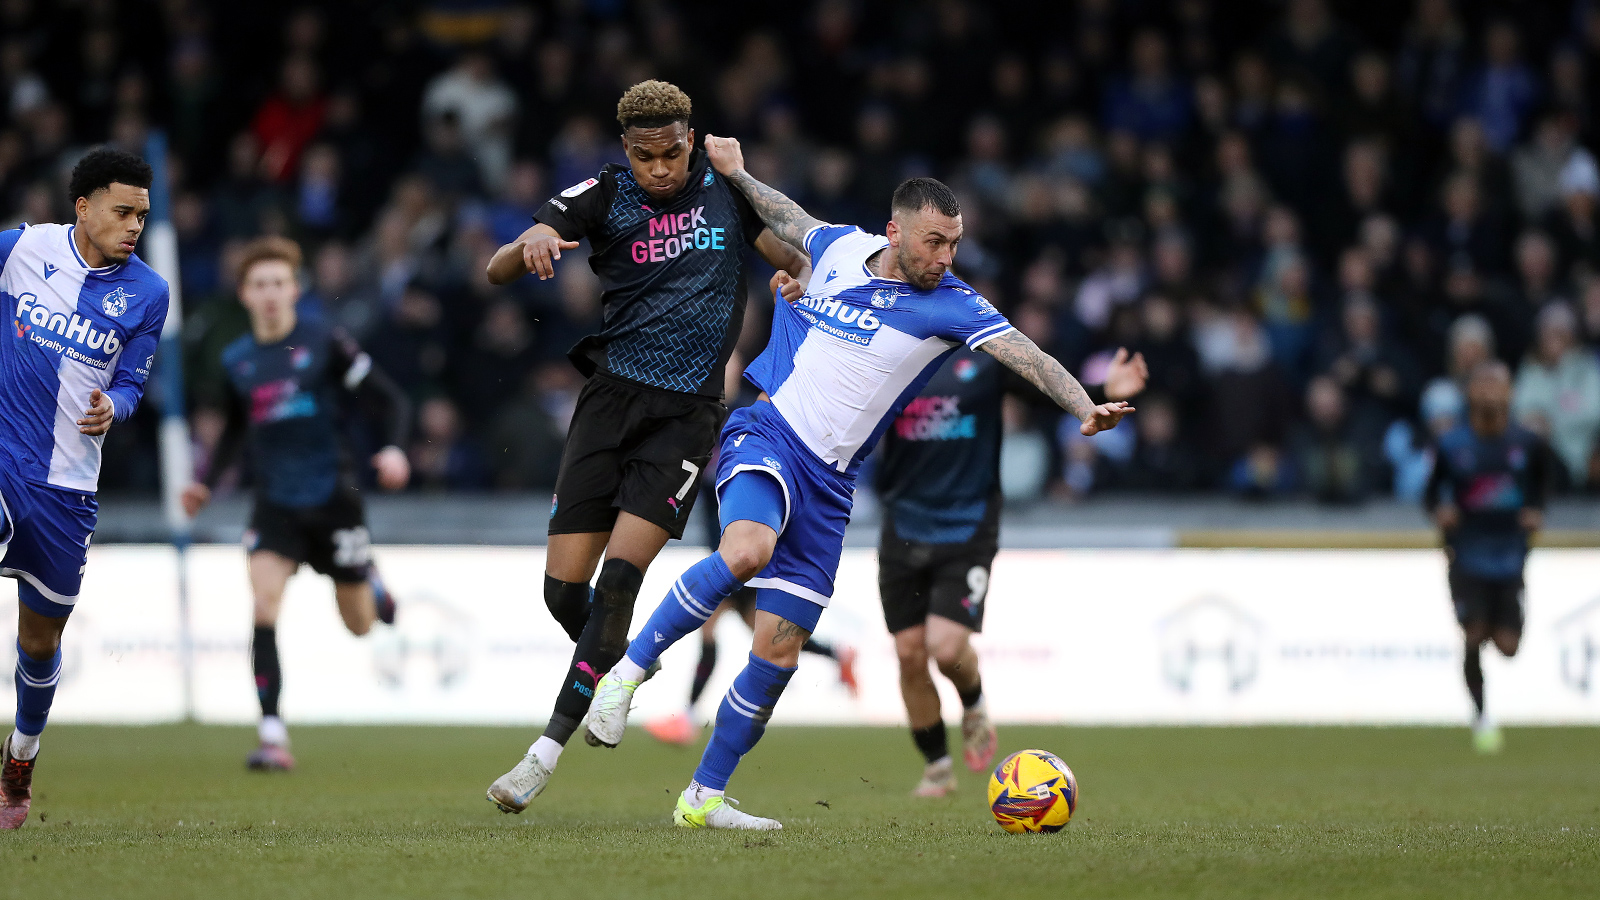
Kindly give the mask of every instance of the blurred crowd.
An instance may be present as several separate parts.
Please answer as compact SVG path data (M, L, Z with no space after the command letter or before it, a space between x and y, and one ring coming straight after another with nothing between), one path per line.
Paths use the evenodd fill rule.
M1015 498L1069 498L1099 491L1216 492L1348 502L1385 494L1415 498L1427 476L1429 438L1463 420L1462 376L1478 361L1498 356L1515 372L1514 417L1549 439L1568 491L1600 487L1600 174L1593 152L1600 85L1600 0L1519 4L1413 0L1076 0L1054 3L810 1L769 9L729 3L455 0L271 6L174 0L0 0L0 209L5 223L68 220L65 174L84 148L106 141L140 151L155 127L169 136L192 418L201 461L220 430L220 349L247 329L233 292L234 258L250 236L285 233L307 246L304 311L345 325L415 400L414 490L542 489L551 485L579 380L563 355L600 317L598 285L580 255L566 255L555 279L491 287L482 274L493 249L521 233L546 197L622 159L613 112L622 89L647 77L673 80L693 97L695 130L741 138L750 170L824 219L881 228L895 183L930 173L959 190L967 226L956 269L1069 368L1092 380L1119 346L1144 353L1152 379L1131 426L1085 439L1055 411L1008 400L1005 484ZM153 491L157 480L154 416L149 409L109 437L105 489ZM751 257L751 306L739 358L750 359L766 341L766 271Z

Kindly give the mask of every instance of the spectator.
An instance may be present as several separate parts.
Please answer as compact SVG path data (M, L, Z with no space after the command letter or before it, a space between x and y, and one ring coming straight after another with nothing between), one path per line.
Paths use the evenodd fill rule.
M1511 156L1511 167L1514 179L1518 208L1525 222L1538 222L1558 206L1561 198L1559 183L1561 175L1574 153L1583 152L1576 145L1575 121L1572 116L1552 113L1541 118L1531 141L1516 149Z
M1346 93L1350 61L1357 49L1356 40L1331 16L1324 0L1289 0L1283 26L1269 39L1267 46L1270 58L1280 69L1308 80L1323 97L1341 98Z
M507 402L502 400L489 428L487 444L493 471L493 485L496 489L522 491L531 490L550 491L555 483L566 429L565 422L552 414L549 398L555 385L575 379L577 373L563 362L541 367L525 377L523 387Z
M415 163L415 171L442 197L455 201L482 196L484 184L478 162L472 157L464 140L460 124L454 112L449 111L432 120L426 128L426 147Z
M1435 461L1432 448L1440 437L1461 423L1465 407L1465 398L1461 389L1448 379L1442 379L1430 385L1422 396L1420 407L1423 428L1419 430L1405 419L1398 419L1391 423L1383 438L1384 456L1392 468L1395 500L1412 503L1421 500Z
M1565 303L1547 305L1538 317L1537 336L1533 351L1518 369L1513 397L1513 415L1525 426L1544 437L1564 466L1570 485L1583 490L1590 482L1591 461L1600 424L1600 363L1593 352L1577 342L1577 317Z
M516 94L496 76L490 55L480 51L470 51L463 54L455 67L435 77L428 85L422 100L423 127L426 132L432 123L452 113L458 124L462 141L479 168L484 184L492 191L499 191L505 184L511 164L513 122L518 108Z
M1600 221L1597 217L1597 205L1600 201L1600 174L1593 156L1583 151L1577 151L1569 159L1557 180L1562 205L1546 220L1560 252L1562 272L1574 278L1600 274Z
M1192 490L1200 485L1200 465L1192 445L1183 439L1179 406L1169 397L1159 394L1147 394L1139 399L1139 414L1135 421L1137 441L1133 454L1118 482L1122 486L1130 490L1170 493Z
M1382 427L1397 418L1411 413L1416 396L1418 374L1410 355L1383 334L1379 306L1369 292L1357 289L1347 292L1340 318L1341 331L1325 341L1314 369L1322 376L1329 378L1343 392L1352 416L1366 424ZM1347 259L1346 266L1359 265Z
M409 453L412 469L411 487L425 491L475 491L487 488L489 481L481 451L462 431L460 415L451 401L443 397L433 397L423 402L418 411L418 432Z
M1142 140L1173 141L1180 137L1192 118L1192 102L1189 88L1169 70L1166 40L1155 30L1142 30L1133 37L1129 48L1130 70L1128 74L1114 79L1107 88L1104 100L1104 117L1109 129L1127 131Z
M1347 503L1363 499L1374 486L1379 447L1372 433L1350 414L1347 398L1335 380L1328 376L1317 376L1307 386L1306 401L1307 421L1297 426L1291 441L1293 459L1305 488L1321 503Z
M261 149L261 173L272 182L286 182L297 172L302 152L321 127L326 110L326 99L320 94L318 70L314 62L306 56L290 56L282 65L279 90L265 101L256 112L251 129Z
M1397 81L1403 94L1433 128L1442 130L1456 114L1462 83L1466 75L1466 32L1455 12L1453 0L1418 0L1413 18L1405 30L1397 62Z
M455 392L461 413L471 422L488 422L521 387L526 376L536 362L533 336L521 307L509 299L501 298L492 302L474 333L472 341L456 367Z
M1513 24L1506 20L1495 20L1488 25L1484 39L1484 65L1467 81L1462 109L1482 122L1488 146L1497 154L1505 154L1520 136L1525 119L1532 109L1537 97L1538 89L1536 76L1520 59L1519 37Z

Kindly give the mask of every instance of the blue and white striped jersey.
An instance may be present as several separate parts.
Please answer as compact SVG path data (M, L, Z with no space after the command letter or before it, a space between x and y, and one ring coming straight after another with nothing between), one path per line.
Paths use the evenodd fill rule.
M168 284L135 255L125 263L91 269L73 245L73 226L45 224L0 232L0 311L13 320L0 342L0 452L26 481L90 493L97 489L103 436L84 436L76 423L88 407L91 390L99 388L112 400L114 422L126 421L139 404L168 310Z
M1006 318L970 286L948 272L934 289L923 291L901 281L876 277L866 267L867 259L888 245L887 238L849 226L824 225L811 230L804 242L813 262L813 276L805 296L791 304L778 302L768 348L747 368L746 377L765 392L798 438L826 464L842 472L854 472L905 405L918 395L944 358L963 343L973 349L1013 328Z

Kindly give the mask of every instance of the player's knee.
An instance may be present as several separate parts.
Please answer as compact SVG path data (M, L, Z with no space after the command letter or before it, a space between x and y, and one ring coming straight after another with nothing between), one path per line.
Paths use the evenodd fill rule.
M947 671L959 667L965 654L966 644L965 639L945 638L932 646L929 651L932 658L942 671Z
M637 566L623 559L611 558L604 563L595 586L596 611L604 617L600 643L600 652L620 655L627 647L627 632L632 620L634 606L642 583L643 573Z
M907 635L903 632L895 636L896 651L902 678L929 678L928 671L929 658L927 648L921 635Z
M36 612L24 601L18 618L18 645L23 653L36 660L50 659L60 647L61 635L66 623L66 618L52 618ZM18 580L19 599L25 601L48 602L46 598L27 581Z
M1462 626L1464 642L1469 648L1480 646L1490 639L1490 631L1487 625L1479 622L1469 622Z
M754 540L742 538L730 541L726 534L719 551L732 574L739 582L745 582L754 577L765 567L770 559L772 548Z

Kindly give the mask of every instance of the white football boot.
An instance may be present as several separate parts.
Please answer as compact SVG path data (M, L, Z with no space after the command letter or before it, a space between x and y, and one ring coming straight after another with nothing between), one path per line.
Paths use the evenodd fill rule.
M926 765L922 778L912 792L913 796L923 798L937 798L946 796L956 791L957 781L953 761L948 755L941 759Z
M617 676L614 669L605 674L597 684L588 715L588 725L586 731L586 741L592 746L616 747L624 736L632 699L636 689L653 673L647 672L644 678L637 681L626 681Z
M547 767L533 754L529 753L511 770L494 781L487 792L487 799L497 805L500 810L506 813L521 813L545 788L554 770Z
M687 828L733 829L738 830L782 830L782 825L776 820L749 815L737 809L738 801L719 795L711 796L699 807L693 806L686 791L678 800L673 818L676 825Z

